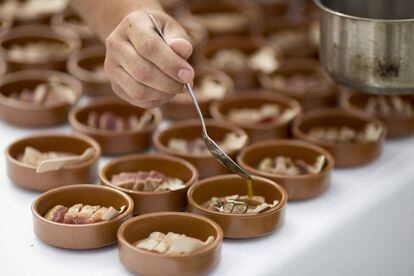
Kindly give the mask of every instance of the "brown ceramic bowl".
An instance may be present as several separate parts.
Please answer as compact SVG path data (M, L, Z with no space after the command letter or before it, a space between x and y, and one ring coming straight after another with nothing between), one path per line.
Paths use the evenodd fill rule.
M115 159L105 165L100 171L101 184L106 185L124 192L128 194L133 199L135 204L134 213L136 215L152 212L167 211L182 211L186 208L187 204L186 194L188 189L198 178L198 173L195 167L190 163L182 159L170 156L158 154L142 154L140 155L131 155ZM119 187L110 183L113 175L125 172L152 171L153 170L160 172L169 177L181 179L186 184L187 188L174 191L159 191L155 192L135 191Z
M284 16L287 14L289 7L289 0L273 0L269 1L265 0L258 0L254 1L254 0L250 2L252 2L257 4L264 15L262 19L274 18L276 15L279 19L280 16Z
M248 55L263 47L267 47L271 48L275 51L277 60L282 63L282 55L280 49L274 43L270 43L264 39L259 37L231 36L227 36L210 39L204 47L200 50L199 61L201 64L224 71L233 79L235 88L250 88L259 86L258 75L261 73L252 69L248 66L244 67L243 70L232 71L224 70L215 66L211 59L217 51L228 48L237 49Z
M287 33L300 34L302 38L295 40L295 43L288 45L283 44L283 42L279 44L279 46L283 52L286 58L318 58L319 47L318 43L316 39L312 37L315 31L318 26L315 21L302 19L298 21L291 21L281 18L272 18L264 23L260 34L270 41L278 42L272 40L272 35L277 34L283 34Z
M117 243L117 231L121 224L132 217L132 213L134 204L131 198L122 192L106 187L95 185L80 184L66 187L57 188L42 194L35 200L32 206L33 220L33 227L35 235L42 241L47 244L58 247L69 249L93 249L100 248ZM123 205L126 209L117 217L109 221L90 224L77 225L52 222L44 218L48 210L57 205L62 205L68 207L79 203L91 205L99 205L105 207L112 206L119 211Z
M97 129L90 127L86 124L87 117L90 112L94 111L98 112L111 111L122 116L126 116L134 114L140 117L146 110L129 104L120 100L115 97L105 97L107 98L96 99L85 106L79 106L72 109L69 114L69 122L72 128L77 132L88 135L98 142L102 149L102 153L106 155L113 155L129 153L148 150L151 145L151 137L153 133L160 124L162 117L161 113L159 109L150 109L154 119L140 131L130 130L119 132Z
M214 175L217 175L230 172L226 168L219 163L211 154L186 154L178 153L167 146L168 141L172 138L192 139L201 138L201 127L200 122L197 118L193 120L187 120L174 123L162 131L157 131L153 137L153 142L157 150L162 153L182 158L193 164L197 169L199 173L199 177L203 178ZM222 122L211 120L206 120L206 123L209 135L214 141L221 141L227 133L233 132L242 135L247 135L243 130L230 123ZM233 159L237 156L238 151L225 152Z
M214 197L219 197L235 195L247 195L246 181L242 178L236 175L222 175L205 179L198 182L191 187L188 192L189 212L204 216L218 223L223 230L225 238L252 238L262 236L270 233L281 227L284 221L285 213L285 206L287 202L287 193L281 186L270 180L260 177L253 176L253 190L255 195L264 196L267 202L272 202L277 199L280 203L265 212L257 214L228 214L211 211L201 205Z
M194 105L189 94L184 95L177 95L175 98L161 106L162 113L165 118L175 120L198 118ZM204 68L197 68L194 83L196 86L200 82L203 77L210 76L215 80L216 80L226 88L224 98L233 91L233 83L230 77L224 73L220 71L212 69ZM198 102L199 106L204 117L210 117L209 110L210 105L214 100L199 99ZM177 96L181 98L177 100ZM185 96L185 98L181 97Z
M80 39L72 36L64 35L54 30L50 27L45 25L26 25L13 28L8 32L0 36L0 53L8 64L9 66L9 71L16 71L28 69L38 69L65 70L66 66L66 61L70 54L79 48L80 44ZM8 53L10 47L15 44L17 45L31 43L40 41L44 42L63 43L68 47L61 54L50 58L42 62L18 61L10 57Z
M269 42L262 38L258 37L232 36L227 36L210 39L200 51L199 60L200 64L201 64L224 71L233 79L235 87L239 89L256 87L259 85L258 76L261 73L247 66L241 70L231 71L219 68L210 60L216 52L222 49L237 49L249 55L263 47L269 47L275 50L277 60L282 61L282 54L278 46Z
M269 75L261 74L259 78L261 85L267 89L283 94L296 99L301 105L304 111L308 111L325 107L332 107L336 105L337 95L337 86L329 78L326 74L318 61L314 59L291 59L289 60L285 60L280 69L274 73ZM321 86L320 93L313 95L309 93L301 93L289 87L283 88L275 88L272 82L272 77L276 76L289 77L296 74L303 75L307 75L320 74L327 77L328 84L325 86Z
M299 103L294 100L284 96L268 94L263 93L259 94L248 93L246 94L242 94L228 98L220 102L213 103L210 107L210 112L213 118L219 120L234 123L245 130L249 137L250 142L254 142L279 138L285 138L290 136L290 127L293 120L296 117L301 114L301 109ZM280 106L283 108L291 108L296 110L297 112L296 116L290 120L284 122L258 123L253 124L249 123L236 123L229 120L227 116L230 111L235 109L252 108L259 108L265 104L275 104Z
M18 186L32 190L41 191L45 191L59 187L69 185L83 183L93 183L96 179L98 168L98 161L101 151L99 145L93 140L88 137L82 135L68 134L42 134L29 136L18 140L9 145L5 150L7 174L11 181ZM36 173L36 168L26 164L18 160L19 156L24 153L25 147L33 147L43 152L48 151L53 151L74 153L79 156L87 149L91 147L95 150L94 155L90 158L81 163L67 166L59 170L41 173Z
M76 78L82 82L84 89L85 94L90 96L94 96L113 95L113 93L110 82L106 77L102 78L101 74L98 74L93 71L96 67L103 66L105 58L105 48L100 45L96 45L81 49L70 56L67 63L67 71Z
M327 151L320 147L309 143L297 140L274 140L256 143L249 146L242 150L237 159L239 164L250 173L256 175L267 178L274 181L284 187L288 195L289 200L297 200L306 199L318 196L328 188L334 163L334 159ZM289 157L294 160L299 159L311 164L315 162L316 158L321 155L326 156L326 163L322 171L316 174L308 174L296 176L289 176L266 172L261 171L257 169L258 165L264 158L280 156L284 156Z
M167 212L161 212L138 216L128 221L121 226L118 231L119 249L120 260L129 270L140 275L162 275L166 276L181 275L205 275L219 263L221 255L221 248L223 237L223 233L220 227L214 222L206 218L192 214L187 213ZM199 250L189 254L181 255L164 255L139 249L135 245L135 243L148 237L151 233L156 231L166 233L171 232L182 234L205 241L211 235L215 238L211 244Z
M81 83L70 75L56 71L42 70L26 70L7 74L0 80L0 117L5 121L11 124L23 127L47 127L56 125L67 121L67 117L70 109L74 103L60 101L55 103L41 104L39 105L16 100L9 97L11 93L28 89L32 90L38 85L43 82L54 76L58 77L61 81L72 89L76 96L76 101L82 96L82 87Z
M315 144L324 148L331 153L335 160L335 165L338 167L351 167L363 165L373 161L382 153L382 147L386 133L386 128L380 121L372 117L353 114L341 110L331 109L322 109L308 112L299 117L294 121L292 129L294 137ZM307 133L311 127L335 127L348 126L358 130L364 129L367 123L373 123L381 125L383 128L383 132L379 140L365 143L332 143L321 141L317 142L308 137Z
M385 125L387 129L387 138L400 138L414 134L414 115L408 116L403 116L396 114L385 115L383 114L375 114L375 116L382 121ZM366 94L361 92L347 90L342 93L340 99L340 103L342 108L349 112L357 114L362 114L369 115L364 109L367 102L371 97L378 97L378 96ZM414 95L400 95L400 97L412 103L410 104L414 106ZM381 97L387 97L386 95Z
M84 47L92 45L101 44L101 43L94 33L90 29L73 10L66 10L65 12L56 14L51 18L51 25L56 31L69 30L71 31L81 38L83 48Z
M220 30L215 28L209 28L209 26L205 25L211 37L215 36L230 35L246 35L254 31L254 27L257 25L260 15L260 9L250 1L242 0L218 0L214 1L196 0L188 1L187 7L183 9L185 13L190 14L195 17L199 19L204 15L213 13L226 12L240 14L245 15L246 21L238 27L228 29L224 29Z

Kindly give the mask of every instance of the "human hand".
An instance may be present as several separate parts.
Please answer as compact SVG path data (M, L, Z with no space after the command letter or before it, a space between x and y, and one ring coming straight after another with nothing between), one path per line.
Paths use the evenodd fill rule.
M158 106L172 99L176 93L183 93L183 84L193 81L194 71L190 64L186 61L192 53L192 46L184 29L172 17L161 11L150 11L155 18L163 31L167 44L162 39L156 32L153 27L146 11L136 11L127 15L124 19L106 39L106 49L105 70L116 94L124 100L139 107L148 108Z

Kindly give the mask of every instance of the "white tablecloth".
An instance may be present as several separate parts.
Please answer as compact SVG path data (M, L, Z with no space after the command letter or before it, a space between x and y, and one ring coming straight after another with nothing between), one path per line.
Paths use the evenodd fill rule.
M382 157L371 165L356 169L335 170L331 187L325 194L316 199L299 202L290 202L287 207L287 219L282 229L266 237L248 240L225 240L220 263L211 275L350 275L414 275L414 138L387 142ZM38 194L14 186L8 179L5 173L5 160L1 157L0 166L0 276L17 275L125 275L129 274L119 261L116 246L98 250L78 251L58 249L44 244L35 237L32 230L31 204ZM34 130L19 129L0 122L0 146L2 150L15 139L33 133ZM47 131L69 132L69 127L61 127Z

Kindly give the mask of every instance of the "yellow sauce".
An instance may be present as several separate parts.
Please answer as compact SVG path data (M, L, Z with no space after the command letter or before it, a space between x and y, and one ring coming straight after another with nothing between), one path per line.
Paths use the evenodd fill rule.
M253 192L252 181L251 179L247 179L246 181L247 187L247 194L249 198L252 198L253 196Z

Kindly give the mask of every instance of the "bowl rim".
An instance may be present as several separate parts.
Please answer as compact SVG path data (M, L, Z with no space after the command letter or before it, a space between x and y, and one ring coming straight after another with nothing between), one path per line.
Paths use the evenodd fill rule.
M296 139L276 139L274 140L270 140L257 142L250 145L243 149L237 157L237 162L243 167L250 171L254 174L264 177L268 178L291 179L299 180L300 179L307 179L315 177L319 177L325 175L333 171L334 165L334 158L328 151L321 147L317 145L309 143L309 142ZM248 151L252 151L255 149L262 147L268 148L269 147L286 146L284 145L291 146L301 148L306 148L317 152L322 155L327 159L327 163L321 171L317 173L309 173L301 175L290 176L267 172L263 172L252 166L245 161L245 157Z
M372 22L394 23L412 23L414 22L414 18L408 19L410 18L404 19L389 19L371 18L355 16L340 12L336 11L331 8L328 7L321 2L324 0L313 0L314 3L323 11L332 15L347 19L354 20Z
M87 167L99 161L99 157L101 156L101 148L97 142L93 139L85 135L77 133L70 133L68 134L52 132L48 133L43 133L28 135L21 138L15 140L6 147L4 151L7 160L17 166L29 169L36 171L36 167L28 165L18 160L12 156L10 151L13 146L18 143L22 143L23 142L28 141L34 138L68 138L73 139L82 140L87 143L94 148L94 155L90 158L85 161L78 164L73 164L58 171L68 171L80 168ZM65 185L61 188L66 187Z
M327 108L320 109L309 111L299 116L293 121L292 128L292 132L294 136L298 139L306 141L324 147L336 148L345 146L350 147L369 145L373 145L375 144L382 143L386 136L387 132L386 126L378 119L374 117L360 114L352 113L341 109ZM341 116L351 118L362 121L366 123L374 123L382 127L382 131L381 135L379 139L375 141L352 143L333 143L319 140L315 141L309 138L309 136L301 130L301 125L306 121L310 119L323 117L327 117L330 116Z
M186 190L197 181L199 174L197 168L189 162L181 158L160 153L147 153L141 154L137 154L132 154L113 159L109 162L104 165L99 171L99 177L102 182L106 185L112 188L117 189L125 193L129 194L146 196L170 194L174 192L169 190L163 191L140 191L132 190L113 185L107 176L107 172L110 167L119 163L126 162L135 162L138 160L153 159L157 159L166 160L178 163L184 166L191 171L191 178L185 182Z
M199 215L186 212L170 212L158 212L145 214L137 216L128 220L121 225L118 230L117 234L118 242L128 247L129 249L138 253L145 254L154 257L179 260L187 259L191 259L210 254L213 251L220 247L222 243L223 239L223 231L217 223L210 219L206 217ZM126 228L130 226L131 224L139 222L141 220L149 218L171 216L169 215L179 217L191 217L195 219L201 220L207 223L215 230L216 234L215 238L213 242L207 246L193 253L180 255L168 255L144 250L140 249L128 242L124 236L124 232Z
M215 159L210 153L202 154L187 154L181 153L171 149L160 141L160 136L165 132L177 129L184 129L189 127L200 126L201 129L201 124L199 119L188 119L184 120L177 121L163 129L159 130L155 132L152 138L153 143L156 149L162 153L169 155L176 156L181 158L204 159ZM214 126L220 128L230 130L227 132L234 132L247 138L243 146L239 149L237 149L226 152L227 155L235 154L248 144L249 138L247 134L243 129L236 125L228 122L219 121L212 119L205 119L206 126Z
M212 103L209 108L210 113L214 119L229 122L235 124L240 127L245 129L258 130L265 130L273 128L283 127L289 125L297 117L303 112L301 107L298 101L290 97L273 93L270 91L263 91L262 94L241 94L233 95L221 101ZM276 121L269 123L240 123L231 121L226 114L223 114L220 109L223 105L230 104L236 102L243 101L245 102L249 100L262 100L267 101L270 103L275 103L279 105L283 104L287 104L289 108L294 109L296 113L294 117L286 121Z
M29 70L25 70L7 73L3 76L0 82L0 89L5 85L12 83L16 83L23 82L31 80L46 80L52 76L57 76L64 81L65 84L72 88L75 93L76 97L76 101L72 103L62 101L46 105L38 105L27 103L12 99L0 92L0 104L16 109L20 110L29 111L40 111L51 110L55 108L65 107L70 106L74 106L80 99L83 94L83 87L80 81L73 76L67 73L54 70L49 70L43 69L37 70L31 69Z
M71 127L73 129L77 132L83 133L88 135L92 135L104 137L116 137L124 135L133 135L142 134L156 130L160 124L162 120L162 114L159 108L145 109L129 104L116 97L112 96L103 96L98 99L94 99L94 100L82 106L78 105L71 109L68 115L68 120ZM145 112L145 111L149 111L153 115L153 119L150 123L140 130L133 130L113 131L97 129L88 126L84 124L77 119L77 115L82 111L89 108L100 107L109 105L120 105L127 106L132 108L141 109Z
M122 192L112 188L99 185L95 184L76 184L74 185L64 186L52 189L41 194L33 201L31 208L33 216L37 219L45 223L55 226L68 227L76 229L77 228L86 228L84 227L92 228L98 226L112 223L122 221L126 217L132 214L134 207L134 203L132 199L126 194ZM77 189L82 188L103 189L121 196L128 202L128 205L124 211L118 216L111 220L88 224L67 224L50 221L44 218L38 211L38 206L42 200L49 196L53 196L55 194L63 192L66 190Z
M282 197L277 205L262 213L254 214L234 214L222 213L216 212L209 210L198 203L193 199L193 195L194 191L200 186L205 185L209 182L213 182L217 180L230 179L240 179L240 176L233 174L224 174L210 177L198 181L193 185L191 186L187 193L188 204L194 208L204 213L218 217L244 219L249 219L253 217L261 217L276 213L286 206L288 199L287 193L283 187L272 180L265 178L261 176L252 175L252 179L260 181L272 186L279 191Z

